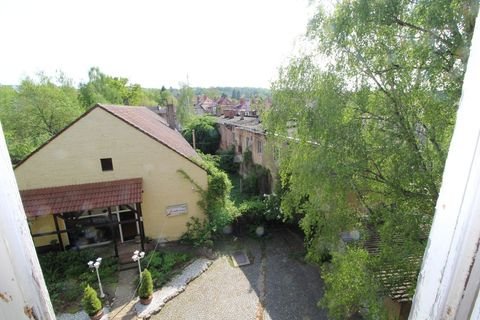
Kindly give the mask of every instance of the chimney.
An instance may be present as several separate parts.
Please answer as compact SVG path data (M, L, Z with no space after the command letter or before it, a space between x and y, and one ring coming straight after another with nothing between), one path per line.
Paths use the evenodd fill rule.
M173 104L167 104L166 116L167 122L170 128L175 130L176 128L176 120L175 109Z
M233 119L235 115L235 110L229 109L225 109L224 112L224 117L229 119Z

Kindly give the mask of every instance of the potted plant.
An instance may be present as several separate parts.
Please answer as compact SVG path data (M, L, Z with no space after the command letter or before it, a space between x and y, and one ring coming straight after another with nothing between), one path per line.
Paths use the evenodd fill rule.
M140 286L138 290L139 297L140 299L140 303L144 305L147 305L151 303L153 296L153 283L151 273L147 270L149 269L145 269L142 273L140 282Z
M90 317L93 320L100 320L103 315L103 311L102 304L100 300L97 295L96 291L88 285L84 288L84 293L82 301L82 305L85 311Z

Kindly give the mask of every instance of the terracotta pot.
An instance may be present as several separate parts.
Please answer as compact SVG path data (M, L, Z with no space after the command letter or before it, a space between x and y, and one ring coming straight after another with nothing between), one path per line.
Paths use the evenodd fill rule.
M153 295L149 296L151 297L145 298L140 298L140 302L142 305L146 305L150 304L153 298Z
M103 316L104 315L103 308L102 309L98 311L95 315L91 316L90 317L91 320L100 320Z

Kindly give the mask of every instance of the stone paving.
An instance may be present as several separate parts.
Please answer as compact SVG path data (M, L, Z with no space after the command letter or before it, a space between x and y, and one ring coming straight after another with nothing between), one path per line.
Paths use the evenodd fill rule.
M302 259L304 252L301 238L294 233L284 230L273 232L268 239L262 240L246 238L235 241L226 242L220 250L223 255L216 259L209 270L193 281L189 285L183 293L165 305L163 309L151 318L157 320L176 319L217 319L234 320L238 319L275 320L300 319L304 320L327 319L326 312L316 306L323 293L323 284L317 268L304 263ZM229 254L238 250L245 250L252 264L241 267L234 267Z
M207 259L199 259L187 267L183 273L172 280L166 287L156 292L152 304L147 307L138 305L138 297L132 296L136 288L137 270L128 270L120 272L119 281L109 315L110 320L148 318L153 320L182 319L269 320L302 320L327 319L326 312L316 306L323 293L323 284L318 269L303 262L304 251L301 236L287 229L272 230L265 239L257 239L246 237L240 239L233 237L218 244L218 257L212 262ZM231 254L239 250L246 251L251 264L240 267L235 267L230 257ZM81 312L74 315L63 315L58 319L67 320L88 319L86 314ZM210 268L202 274L206 269L211 262Z
M131 270L120 271L119 276L119 281L117 287L115 291L115 297L112 304L112 309L110 313L110 319L134 319L136 316L135 308L134 307L137 299L135 294L137 285L138 273L138 269L129 269Z
M186 267L181 274L175 277L158 291L154 292L152 302L148 305L142 305L141 303L137 303L135 307L138 317L143 318L148 318L153 314L161 310L166 303L184 291L188 283L190 282L208 269L212 262L213 261L203 258L201 259L197 259Z

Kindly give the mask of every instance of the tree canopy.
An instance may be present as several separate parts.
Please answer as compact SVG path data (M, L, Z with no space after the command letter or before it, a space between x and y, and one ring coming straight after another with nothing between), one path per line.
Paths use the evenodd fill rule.
M182 84L181 88L179 91L177 100L178 102L176 108L176 115L180 125L185 126L192 118L194 114L193 106L194 102L194 92L192 88L187 84Z
M326 251L339 252L340 231L360 230L364 240L376 235L380 236L379 255L370 258L378 262L369 265L370 272L374 273L386 265L393 264L413 272L404 272L405 277L397 282L415 282L419 265L410 263L412 258L422 256L434 211L444 164L453 127L478 6L478 1L423 0L419 1L357 1L338 1L332 10L320 6L308 25L307 36L313 48L312 52L292 59L289 64L281 69L277 80L272 85L273 106L267 116L266 127L271 137L276 137L280 147L281 179L286 192L281 204L285 215L300 215L302 227L306 235L310 258L318 262ZM360 305L356 311L367 309Z
M57 133L82 113L82 109L79 102L77 91L65 76L60 74L55 80L40 73L37 79L25 78L17 90L11 87L0 87L0 117L12 161L17 162L21 160L38 146Z
M80 92L80 100L86 110L97 103L109 103L123 105L132 105L153 106L158 103L146 93L139 84L128 84L128 79L120 77L113 77L105 74L99 70L99 68L94 67L89 70L89 82L80 84L79 94Z
M215 154L218 148L220 141L220 135L216 127L216 123L215 119L209 116L196 116L191 119L182 130L182 134L189 143L193 146L193 130L195 133L195 147L205 154Z

